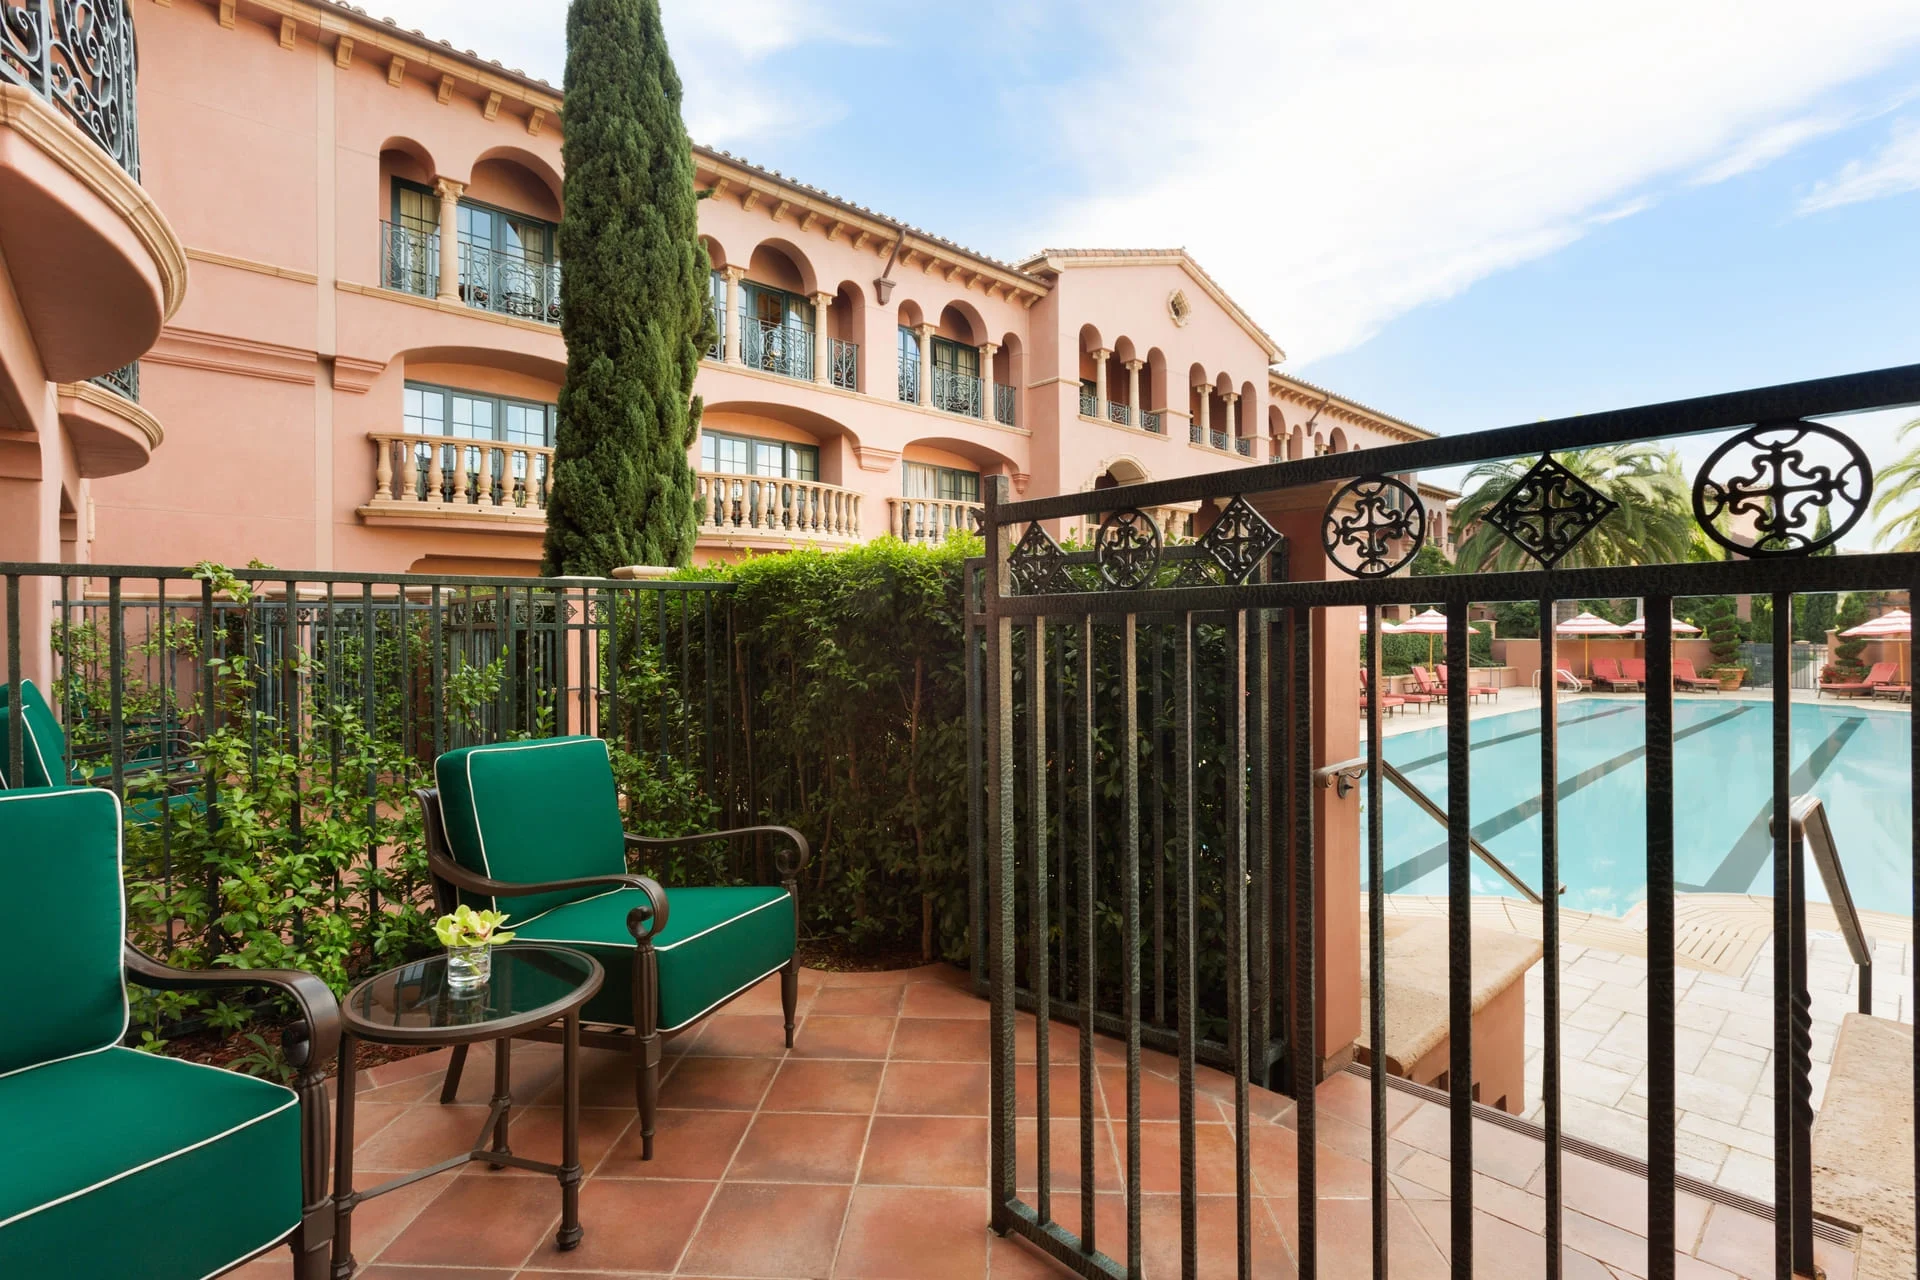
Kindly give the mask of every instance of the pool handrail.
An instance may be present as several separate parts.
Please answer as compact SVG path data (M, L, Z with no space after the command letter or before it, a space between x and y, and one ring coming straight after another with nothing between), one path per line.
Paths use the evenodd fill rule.
M1810 849L1858 974L1858 1012L1870 1015L1872 1011L1872 952L1848 885L1822 801L1816 794L1794 796L1789 804L1788 833L1796 874L1804 864L1806 851Z
M1335 787L1337 797L1344 798L1367 772L1368 762L1364 756L1335 765L1325 766L1315 771L1316 785L1321 788ZM1533 905L1543 906L1543 898L1476 838L1468 834L1468 845L1476 855ZM1381 760L1382 778L1390 782L1444 828L1448 825L1445 812L1389 762ZM1561 884L1558 893L1565 894L1566 886Z

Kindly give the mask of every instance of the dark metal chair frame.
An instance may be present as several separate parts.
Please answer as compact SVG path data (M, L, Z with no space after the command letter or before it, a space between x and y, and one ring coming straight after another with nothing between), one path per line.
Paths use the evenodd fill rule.
M282 1054L296 1072L292 1087L300 1102L302 1216L299 1224L285 1242L293 1252L295 1280L326 1280L336 1219L330 1190L329 1111L326 1069L336 1059L341 1031L339 1004L329 987L315 975L296 970L187 970L165 965L123 942L125 980L155 990L199 990L266 986L293 1000L301 1019L288 1024L282 1036ZM238 1266L270 1252L283 1242L278 1242L233 1265Z
M498 881L475 873L457 863L447 849L437 788L417 788L414 793L422 808L429 866L437 910L445 914L457 907L459 891L494 897L508 897L576 889L618 887L642 890L648 903L629 912L626 923L635 943L632 974L633 1016L630 1030L581 1029L580 1045L632 1053L637 1107L641 1122L643 1161L652 1159L663 1035L658 1028L659 1002L658 962L653 940L667 925L669 910L667 891L650 877L628 873L531 883ZM658 850L746 836L772 835L789 840L794 848L773 850L781 884L792 899L799 926L798 875L810 861L810 845L800 832L784 826L761 825L669 838L651 838L625 833L627 850ZM798 988L798 960L792 956L780 971L786 1048L793 1046ZM442 1104L451 1103L457 1094L468 1046L455 1046L439 1098ZM512 1038L558 1042L560 1030L549 1026L503 1039L497 1052L506 1052ZM703 1014L696 1025L744 991Z

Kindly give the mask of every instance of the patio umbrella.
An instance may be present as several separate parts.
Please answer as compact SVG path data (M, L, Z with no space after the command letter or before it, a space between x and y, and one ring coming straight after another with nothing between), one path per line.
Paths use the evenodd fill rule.
M1424 634L1429 637L1429 666L1433 665L1433 637L1446 634L1448 623L1447 617L1436 610L1430 607L1406 622L1399 625L1397 629L1399 633ZM1467 628L1469 633L1473 633L1477 630L1470 623Z
M1591 678L1590 640L1593 635L1616 636L1622 634L1625 628L1590 612L1583 612L1555 626L1556 634L1562 635L1579 636L1583 638L1583 661L1587 667L1587 673Z
M1398 634L1406 628L1388 619L1382 619L1380 630L1382 634ZM1368 629L1368 616L1367 611L1363 609L1360 613L1358 626L1363 635Z
M1675 616L1671 621L1671 629L1674 634L1698 634L1701 629ZM1644 633L1647 627L1646 618L1639 617L1624 625L1622 630L1638 634Z
M1911 617L1907 610L1896 609L1841 633L1842 637L1901 641L1911 643ZM1905 683L1905 651L1900 651L1901 681Z

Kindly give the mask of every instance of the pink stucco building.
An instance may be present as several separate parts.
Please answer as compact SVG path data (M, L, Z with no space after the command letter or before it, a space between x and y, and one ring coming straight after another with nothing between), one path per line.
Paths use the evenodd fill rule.
M4 516L5 557L104 562L262 561L318 569L531 573L540 559L547 464L566 359L559 328L562 99L548 84L339 5L298 0L158 0L129 6L139 35L138 176L96 154L101 191L40 195L69 202L71 236L93 236L99 289L80 297L70 265L42 280L40 263L76 256L17 200L0 201L0 234L38 234L23 252L9 239L8 410L34 442L6 473L37 496ZM897 536L934 539L968 518L985 476L1008 475L1017 494L1069 491L1421 437L1422 430L1280 372L1281 346L1184 251L1053 249L1005 263L727 154L697 150L701 221L723 333L698 374L707 416L691 460L699 473L703 556ZM0 174L32 181L32 157L14 161L23 125L0 115ZM139 357L137 399L83 381ZM1179 533L1195 511L1155 513ZM37 98L26 109L64 123Z

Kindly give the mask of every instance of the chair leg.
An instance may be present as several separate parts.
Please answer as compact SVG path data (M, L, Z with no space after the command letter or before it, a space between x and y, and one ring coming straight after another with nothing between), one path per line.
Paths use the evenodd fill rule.
M450 1104L455 1100L468 1054L469 1045L461 1044L453 1048L441 1091L439 1100L442 1105Z
M635 1036L635 1078L637 1107L640 1118L643 1151L642 1161L652 1160L657 1107L661 1055L660 1038L656 1031L644 1036Z
M781 971L781 994L785 1024L785 1044L787 1049L793 1049L797 1000L797 985L798 973L797 958L790 958Z
M293 1257L293 1280L328 1280L331 1268L331 1223L326 1220L333 1215L333 1206L330 1199L322 1212L308 1211L287 1241Z

